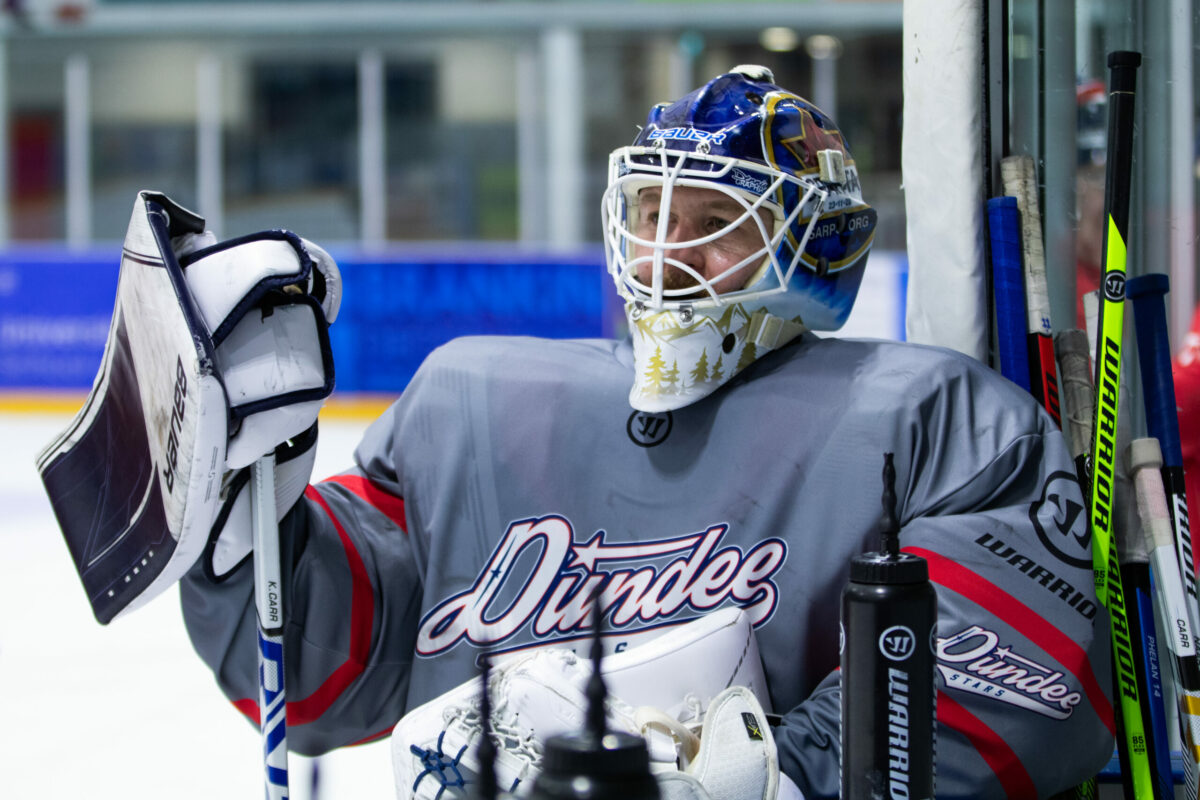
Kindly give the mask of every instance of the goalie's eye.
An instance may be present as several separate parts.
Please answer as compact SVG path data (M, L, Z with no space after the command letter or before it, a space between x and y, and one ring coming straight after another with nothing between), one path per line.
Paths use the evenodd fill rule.
M710 217L705 221L704 226L706 233L714 233L727 227L731 224L732 220L716 216Z

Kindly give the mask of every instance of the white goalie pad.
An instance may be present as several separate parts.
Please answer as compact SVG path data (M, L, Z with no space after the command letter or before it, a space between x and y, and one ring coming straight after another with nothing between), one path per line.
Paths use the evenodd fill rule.
M214 358L214 348L170 245L171 237L202 232L204 221L159 194L144 192L137 197L123 248L115 306L102 364L86 403L70 425L39 456L38 467L61 529L97 620L104 623L145 603L179 579L201 553L217 508L227 435L227 409Z
M698 750L687 743L688 730L698 731L710 704L730 686L739 686L759 704L767 704L767 688L750 620L741 609L727 608L679 626L642 645L603 657L601 668L609 694L608 719L610 728L646 737L653 770L664 774L678 771L681 747L694 757ZM547 648L497 663L491 674L492 729L498 753L497 776L501 790L526 795L541 767L542 744L548 736L580 730L587 708L585 685L591 674L591 662L566 649ZM406 714L392 731L392 753L397 795L401 799L469 795L480 767L475 753L482 733L478 679L463 684ZM654 707L654 715L645 714L644 707Z
M142 191L136 199L122 255L116 302L102 365L82 411L40 456L37 464L61 529L97 619L104 623L145 603L178 580L201 556L221 507L227 472L245 467L283 442L313 428L322 401L332 392L334 375L327 323L338 311L342 283L335 263L322 249L287 231L275 230L214 244L201 219L160 194Z
M739 608L726 608L702 616L691 622L672 629L655 639L624 652L606 656L602 662L603 675L610 692L634 706L652 706L685 722L705 711L708 701L720 691L734 685L747 687L767 712L771 711L768 689L755 634L748 616Z

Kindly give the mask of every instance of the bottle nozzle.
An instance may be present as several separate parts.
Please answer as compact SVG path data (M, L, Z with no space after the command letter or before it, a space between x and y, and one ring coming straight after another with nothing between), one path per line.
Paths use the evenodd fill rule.
M601 661L603 653L602 638L602 608L600 600L600 591L598 587L592 599L592 619L594 627L590 651L592 666L592 672L587 683L585 691L588 701L585 725L585 730L597 743L602 739L606 731L606 714L605 703L607 696L607 690L601 674Z
M896 514L895 471L893 460L893 453L888 452L884 454L884 464L882 474L883 480L881 532L882 549L884 553L890 557L899 556L899 544L898 540L899 524Z
M482 732L477 752L477 756L480 763L480 779L478 791L479 800L495 800L498 794L496 771L497 750L492 737L491 720L492 708L489 684L491 672L491 654L485 651L482 658L481 669L481 687L480 709Z

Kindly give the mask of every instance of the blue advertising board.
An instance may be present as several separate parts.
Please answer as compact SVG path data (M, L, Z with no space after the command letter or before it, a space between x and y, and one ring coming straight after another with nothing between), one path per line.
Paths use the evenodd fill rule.
M611 336L623 325L623 316L599 247L565 255L494 244L476 247L419 245L378 253L332 248L345 282L340 315L329 331L334 352L337 393L400 393L429 351L459 335L493 334L567 338ZM0 390L79 391L89 389L101 361L117 287L120 245L81 249L60 246L22 247L0 250ZM874 253L856 306L840 335L902 339L907 262L902 253Z
M555 256L494 247L472 253L409 251L368 255L334 251L345 283L339 318L331 329L338 392L400 392L430 350L456 336L478 334L512 334L564 338L611 335L614 292L604 270L602 253L597 250L566 256ZM81 250L47 246L15 248L0 252L0 389L68 390L89 388L101 361L117 287L119 246Z

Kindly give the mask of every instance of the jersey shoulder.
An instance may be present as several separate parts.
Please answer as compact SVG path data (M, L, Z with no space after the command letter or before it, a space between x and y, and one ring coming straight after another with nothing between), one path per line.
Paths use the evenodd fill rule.
M793 369L808 370L818 373L853 372L859 381L873 381L889 384L912 384L939 389L947 380L966 379L980 388L1023 393L1016 385L976 359L947 347L881 339L818 337L811 336L801 344L796 358L791 359Z
M862 339L841 339L830 337L802 343L800 350L784 367L812 386L840 387L848 401L882 410L903 407L922 411L927 414L980 412L993 417L1010 419L1019 429L1042 428L1039 405L1030 394L978 360L946 347L888 340Z
M400 405L408 409L421 408L428 411L468 403L479 412L486 408L489 414L503 415L551 405L561 408L591 407L594 403L621 398L626 394L631 380L632 362L627 350L616 341L599 339L553 339L511 336L458 337L437 348L429 354L401 396Z
M553 339L524 336L468 336L454 339L433 350L422 365L418 373L448 370L487 374L519 368L527 374L536 375L539 369L556 369L576 364L581 371L601 366L618 369L624 364L631 364L628 358L621 355L621 347L617 341L602 339Z

